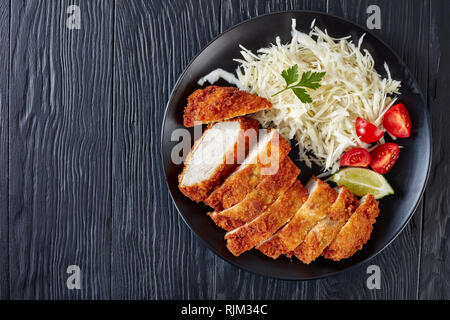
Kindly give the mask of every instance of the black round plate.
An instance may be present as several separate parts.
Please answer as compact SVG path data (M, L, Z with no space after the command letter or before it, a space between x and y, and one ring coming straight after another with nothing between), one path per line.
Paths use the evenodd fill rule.
M423 97L417 84L400 58L383 42L362 27L338 17L316 12L291 11L261 16L240 24L222 34L201 51L185 70L176 84L167 107L162 132L162 153L167 181L172 197L181 216L194 233L204 241L210 249L227 261L243 269L262 275L280 279L301 280L312 279L332 275L366 261L377 254L393 241L411 218L419 202L425 187L430 167L431 141L429 118ZM233 59L240 57L239 43L254 51L275 42L276 36L280 36L283 44L291 40L291 18L297 18L297 30L309 32L312 21L316 18L316 25L322 29L326 29L331 36L340 37L351 35L355 43L366 32L363 49L367 49L372 55L375 61L377 70L382 76L386 75L383 65L387 61L393 78L402 81L400 101L405 103L411 115L413 126L411 138L397 140L402 147L399 161L394 168L386 177L397 193L380 201L380 213L371 238L364 248L349 259L337 262L319 258L308 266L295 259L291 261L285 257L275 260L266 257L256 250L252 250L238 257L233 256L226 248L224 237L225 232L217 227L206 214L209 210L206 206L192 202L179 191L177 177L182 169L182 165L174 165L171 160L171 150L179 141L171 141L171 135L177 128L183 128L183 111L189 94L199 88L197 80L216 68L222 68L233 73L237 66ZM300 178L304 184L316 169L309 170L301 163L297 163L302 170ZM292 159L296 159L296 151L292 150ZM227 85L223 82L218 85Z

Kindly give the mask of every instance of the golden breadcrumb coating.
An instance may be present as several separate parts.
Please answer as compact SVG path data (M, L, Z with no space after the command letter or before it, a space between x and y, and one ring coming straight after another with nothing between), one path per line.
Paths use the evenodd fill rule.
M193 92L188 98L188 103L184 110L184 126L191 127L197 124L204 123L208 123L230 119L235 117L253 113L262 110L270 109L272 105L268 100L238 89L233 87L208 86L204 89L199 89Z
M306 264L310 263L320 256L325 248L333 241L342 227L350 217L358 206L358 201L350 191L344 187L341 187L338 197L331 207L330 210L329 216L319 222L308 234L305 239L294 251L296 257Z
M221 212L214 212L208 214L218 226L228 231L232 230L239 227L252 220L261 214L282 194L290 187L300 173L300 170L289 157L287 157L279 164L279 168L275 174L266 176L262 180L260 184L239 203L232 207Z
M310 230L321 220L325 218L328 214L331 206L337 198L337 192L326 183L315 177L313 177L317 184L315 190L310 194L308 199L298 211L288 224L287 224L271 237L256 247L259 250L264 254L276 260L282 254L289 256L293 255L293 250L304 240Z
M237 257L244 252L250 250L255 246L268 238L291 219L298 210L308 198L308 192L297 179L290 188L283 194L262 214L250 222L226 234L225 237L228 249Z
M262 169L271 165L266 159L268 157L272 157L280 162L287 156L291 148L290 147L289 142L280 135L277 130L273 129L273 136L264 148L259 152L255 162L254 163L244 164L239 168L230 176L226 179L222 185L212 192L210 196L204 202L218 212L222 211L231 207L243 200L247 194L251 192L260 182L262 177ZM272 133L272 129L271 131L266 134Z
M242 151L237 148L245 148L244 152L247 156L250 145L245 133L248 130L255 130L256 134L258 134L259 124L256 120L246 117L241 117L227 121L237 121L240 123L241 129L234 147L224 156L223 164L218 164L213 174L206 180L204 180L197 184L187 186L182 184L183 178L192 156L204 137L206 132L214 126L210 124L199 140L195 142L190 152L186 158L184 164L184 169L178 178L180 191L186 196L195 201L199 202L203 201L208 197L212 190L221 184L238 166L238 155L242 154ZM229 161L229 159L234 159L233 161Z
M379 213L378 203L373 195L367 195L362 200L362 202L344 226L342 227L337 236L328 247L324 250L323 255L325 257L337 261L351 257L354 254L363 247L363 246L370 238L373 226Z

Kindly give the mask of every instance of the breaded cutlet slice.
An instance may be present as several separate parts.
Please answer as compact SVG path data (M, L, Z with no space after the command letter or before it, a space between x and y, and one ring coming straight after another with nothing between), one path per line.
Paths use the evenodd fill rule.
M267 99L249 93L245 91L241 91L234 87L209 86L195 91L188 97L188 103L184 110L184 126L191 127L195 125L220 121L257 112L257 111L269 109L273 106Z
M350 191L344 187L340 187L338 190L338 197L331 207L330 210L329 216L319 222L308 234L304 240L294 251L295 256L305 264L309 264L321 255L323 251L333 240L358 206L358 201Z
M218 226L228 231L232 230L239 227L252 220L261 214L282 194L293 184L300 172L300 170L289 157L285 157L282 163L279 164L279 168L274 175L265 176L253 191L248 194L241 202L230 208L220 212L214 212L208 214Z
M261 131L259 135L259 141L250 151L248 156L232 175L227 178L222 185L215 189L204 202L218 212L231 207L238 203L260 183L262 177L271 173L270 170L272 163L280 163L288 154L291 148L288 141L281 136L277 130L273 129L265 133Z
M331 243L323 252L324 257L335 261L339 261L350 257L363 247L363 246L370 238L373 226L379 213L378 203L373 195L370 194L363 197L360 201L360 205L339 232L335 239Z
M253 220L238 228L226 233L225 238L227 241L227 246L231 253L237 256L251 249L268 238L291 219L298 210L308 198L308 193L305 187L303 187L300 181L296 180L290 188L283 194L262 214Z
M258 134L259 123L255 120L247 117L240 117L234 119L209 125L200 139L196 141L184 163L184 168L182 172L179 176L179 188L182 193L191 199L198 202L203 201L207 198L213 189L221 184L238 166L239 162L243 162L250 148L251 139L248 139L249 133L253 132L254 137Z
M326 183L315 177L313 177L306 186L310 195L307 200L288 223L276 233L268 239L255 247L264 254L269 257L276 259L283 254L290 256L293 254L293 250L303 241L311 229L321 220L328 216L330 207L335 201L337 197L337 192Z

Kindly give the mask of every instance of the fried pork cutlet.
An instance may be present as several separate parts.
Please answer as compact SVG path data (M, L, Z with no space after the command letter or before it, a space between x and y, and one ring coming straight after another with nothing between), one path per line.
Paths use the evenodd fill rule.
M231 207L238 203L259 184L264 174L270 174L270 166L274 163L279 164L286 157L290 150L289 143L279 133L274 129L267 132L267 134L260 133L258 144L254 146L245 160L235 172L225 180L223 184L212 192L209 197L204 202L218 212L222 211Z
M288 156L283 161L283 162L279 164L279 168L275 174L266 176L262 180L253 191L248 194L241 202L230 208L220 212L215 212L209 213L210 216L217 225L225 230L230 231L241 226L257 217L261 214L282 194L291 186L301 171Z
M290 188L283 194L262 214L250 222L240 227L229 232L225 236L228 248L236 257L255 246L268 238L291 219L298 210L308 198L308 192L297 179Z
M295 256L305 264L309 264L321 255L323 251L333 240L358 206L358 201L350 191L344 187L338 188L338 197L331 207L330 210L329 216L319 222L308 234L304 240L294 251Z
M257 246L256 248L266 255L276 260L280 255L285 254L289 256L293 254L293 250L303 241L311 229L321 220L328 216L330 207L335 201L337 197L337 192L326 183L315 177L313 177L306 186L309 192L309 198L298 211L288 224L287 224L271 237Z
M350 257L363 247L364 244L369 240L374 224L379 213L378 203L374 197L375 196L369 194L360 200L360 205L346 223L340 230L336 237L328 247L324 250L323 255L326 258L339 261Z
M184 126L191 127L195 125L220 121L256 112L262 110L270 109L272 106L268 100L238 89L233 87L208 86L204 89L200 89L193 92L188 98L188 103L184 110Z
M191 199L198 202L203 201L207 198L212 190L223 182L236 168L239 164L239 157L243 157L242 161L247 154L250 147L249 139L246 138L249 131L253 131L256 136L258 132L259 125L256 120L246 117L240 117L231 120L213 124L209 126L200 139L196 141L184 163L184 168L182 172L179 176L179 188L181 192Z

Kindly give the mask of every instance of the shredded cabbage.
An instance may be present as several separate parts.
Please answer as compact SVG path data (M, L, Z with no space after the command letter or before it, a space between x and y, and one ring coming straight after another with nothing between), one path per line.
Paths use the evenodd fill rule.
M270 100L273 105L272 109L259 112L253 115L264 127L277 128L286 139L296 139L300 151L299 158L309 166L314 163L322 167L325 175L336 172L339 168L340 159L345 151L355 146L370 147L360 141L355 132L355 120L359 116L382 128L382 116L395 102L401 83L392 79L387 64L383 64L388 78L382 78L374 68L374 60L367 50L360 51L364 36L360 38L357 45L353 44L349 37L333 38L313 24L309 35L296 30L296 20L292 19L292 39L290 43L282 45L279 37L275 38L275 43L269 47L259 49L256 54L241 46L242 59L235 59L239 64L236 74L241 88ZM315 90L307 90L313 102L305 105L289 90L274 97L270 97L285 87L285 82L281 75L282 71L296 64L299 68L299 77L304 71L327 72L321 83L321 87Z

